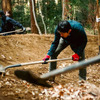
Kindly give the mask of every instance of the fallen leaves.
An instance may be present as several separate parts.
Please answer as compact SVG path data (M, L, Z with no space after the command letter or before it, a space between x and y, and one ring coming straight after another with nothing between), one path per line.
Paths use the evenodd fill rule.
M78 83L81 85L78 87L74 87L74 85L69 85L71 84L67 85L69 84L63 85L59 85L49 89L45 89L41 91L42 96L41 94L40 96L43 100L44 97L48 97L49 100L55 100L53 99L60 100L99 100L100 98L100 88L99 88L92 84L85 82L82 81Z
M40 86L34 84L30 84L29 82L23 80L19 80L12 78L11 79L9 74L6 75L8 76L2 79L4 80L0 80L0 90L3 90L2 95L7 97L8 96L13 96L17 99L22 99L27 100L28 97L32 98L29 100L35 100L33 99L38 100L100 100L100 87L97 87L97 86L86 81L82 81L84 80L78 82L78 85L74 84L74 80L73 83L68 83L64 85L60 85L62 84L56 85L58 84L53 83L53 87L52 88L48 88ZM6 88L6 90L3 89Z

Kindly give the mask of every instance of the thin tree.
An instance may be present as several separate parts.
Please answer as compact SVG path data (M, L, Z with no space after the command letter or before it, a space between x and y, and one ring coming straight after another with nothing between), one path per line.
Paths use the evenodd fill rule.
M69 0L62 0L62 20L63 20L67 19L68 15L68 9L67 8Z
M41 35L42 34L39 27L36 19L35 10L35 0L30 0L30 9L31 21L31 32L36 34L40 34Z
M89 24L91 24L93 30L94 30L94 34L95 34L95 24L96 24L95 18L96 19L96 10L95 10L96 9L96 1L93 0L89 0L88 9L89 9L89 13L88 13L88 20L87 21ZM92 23L92 24L91 24Z
M7 10L8 12L9 10L10 16L11 18L12 16L12 11L11 0L2 0L2 9L4 12L5 14Z
M99 24L100 22L98 21L97 22L98 34L98 41L99 51L99 55L100 53L100 28ZM97 0L97 13L96 17L98 20L99 17L99 0Z
M39 4L39 11L42 21L42 22L44 26L45 34L47 34L46 25L44 21L44 16L43 16L41 7L40 2L38 2Z

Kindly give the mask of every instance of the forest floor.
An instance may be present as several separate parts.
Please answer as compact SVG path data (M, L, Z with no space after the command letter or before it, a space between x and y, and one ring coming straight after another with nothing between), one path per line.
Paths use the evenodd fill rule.
M56 76L55 83L51 82L48 81L48 83L52 85L53 87L50 88L37 85L34 83L30 83L24 80L22 80L18 78L14 75L14 71L18 69L21 70L30 70L34 73L39 76L43 74L48 72L48 70L49 64L38 64L23 66L14 68L10 68L6 70L6 72L5 76L0 75L0 100L100 100L100 63L96 63L98 64L89 65L87 68L87 81L79 81L78 72L78 70L73 71L69 73L66 73ZM0 36L0 64L4 66L12 65L22 63L37 61L41 61L44 58L48 51L54 38L54 35L45 35L27 34L19 34L21 35L16 34L18 35ZM93 35L88 35L88 42L85 51L86 60L87 59L91 57L97 56L99 51L98 48L98 37ZM70 58L74 53L69 46L64 50L62 51L58 58ZM71 60L66 60L68 61L60 61L57 63L57 67L58 69L62 68L66 66L66 67L77 62L75 62Z

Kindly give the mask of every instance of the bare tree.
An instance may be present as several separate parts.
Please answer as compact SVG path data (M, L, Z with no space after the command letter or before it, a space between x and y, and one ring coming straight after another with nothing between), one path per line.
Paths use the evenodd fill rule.
M44 26L45 35L46 34L47 34L46 24L45 24L44 20L44 16L43 16L41 7L40 2L38 2L39 4L39 11L42 21L42 22Z
M6 14L6 11L9 11L10 15L11 18L12 16L12 11L11 0L2 0L2 9Z
M98 34L98 40L99 52L99 56L100 54L100 24L99 26L100 21L97 21ZM97 13L96 17L98 20L99 16L99 8L100 10L99 5L99 0L97 0Z
M92 0L89 0L88 9L89 9L89 13L88 13L88 20L87 21L88 23L91 24L92 28L94 30L94 34L95 34L96 21L95 20L96 19L96 3L93 1ZM92 24L91 24L92 23Z
M31 32L36 34L40 34L41 36L41 32L36 20L35 11L35 0L30 0L30 9L31 21Z
M68 9L67 8L69 0L62 0L62 19L65 20L67 18L68 14Z

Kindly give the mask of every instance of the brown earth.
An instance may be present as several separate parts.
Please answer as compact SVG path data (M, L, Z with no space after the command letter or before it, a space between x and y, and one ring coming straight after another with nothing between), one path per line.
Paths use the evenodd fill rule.
M0 36L0 64L4 66L16 64L21 63L37 61L41 61L45 56L54 38L54 35L43 35L27 34L23 34L21 35L16 35L4 36ZM56 98L56 99L52 97L52 98L48 96L48 98L45 94L47 93L42 93L43 90L47 90L49 91L47 87L43 87L35 84L33 82L33 84L17 78L14 74L14 71L18 69L23 70L30 70L36 74L37 75L41 75L48 72L48 68L49 64L34 64L36 65L31 65L18 67L14 68L10 68L6 70L6 75L4 76L0 76L0 100L65 100L67 99L62 99L59 97ZM56 83L49 83L53 85L52 92L55 87L60 85L62 86L69 85L73 85L73 87L79 87L78 70L68 73L62 74L56 77ZM87 82L88 82L95 85L98 88L100 88L100 64L98 63L99 64L89 65L89 67L87 69ZM88 42L85 50L86 58L87 59L91 57L97 56L99 51L98 50L98 36L88 35ZM58 57L59 58L67 58L71 57L74 52L69 48L71 47L67 47ZM57 65L57 68L61 68L72 64L73 63L77 63L71 60L66 60L68 61L59 61ZM92 99L88 99L88 100L92 100ZM93 99L93 100L97 100L95 99ZM81 99L84 100L86 99Z

